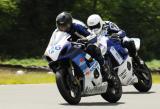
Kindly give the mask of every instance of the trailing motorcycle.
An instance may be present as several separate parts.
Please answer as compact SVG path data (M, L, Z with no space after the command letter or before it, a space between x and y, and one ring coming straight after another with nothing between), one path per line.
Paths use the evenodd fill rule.
M133 51L137 54L135 56L131 57L129 53L127 48L126 48L122 45L121 41L116 38L108 37L104 36L100 36L98 40L99 40L100 43L99 46L100 47L103 54L107 60L111 60L107 62L112 72L117 74L123 86L132 85L140 92L147 92L151 89L152 85L152 78L151 73L149 69L143 60L139 57L138 52L140 48L140 39L138 38L131 38L132 42L134 45L136 49L136 50Z

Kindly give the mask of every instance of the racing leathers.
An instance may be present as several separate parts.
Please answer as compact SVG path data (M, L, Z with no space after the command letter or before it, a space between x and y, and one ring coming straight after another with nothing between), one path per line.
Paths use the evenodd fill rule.
M100 47L99 49L96 45L92 44L94 43L98 40L95 39L97 38L95 34L91 33L90 31L84 23L78 20L74 19L70 29L71 30L67 31L66 32L71 35L71 38L70 36L69 41L76 41L81 42L86 41L90 43L88 45L86 51L88 53L99 62L100 66L103 67L104 63L103 55L101 53Z
M121 42L122 46L128 49L129 54L131 57L135 57L136 55L136 50L135 45L133 40L127 37L125 31L124 31L121 29L114 23L110 21L104 21L104 22L101 32L96 36L106 36L117 39L118 40Z

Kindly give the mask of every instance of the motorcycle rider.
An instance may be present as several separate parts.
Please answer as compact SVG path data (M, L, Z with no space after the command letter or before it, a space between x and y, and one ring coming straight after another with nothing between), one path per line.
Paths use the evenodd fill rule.
M120 40L122 43L123 47L127 48L130 56L133 57L137 56L136 55L136 48L133 40L127 37L125 31L121 30L116 24L110 21L103 21L101 17L97 14L93 14L89 16L87 20L87 24L88 26L91 30L93 32L98 36L111 36L111 37L116 39L120 39Z
M56 23L57 29L54 31L61 31L66 32L72 36L69 39L69 41L87 42L91 43L96 41L96 35L90 32L85 24L78 20L74 19L73 19L71 14L67 12L63 12L59 14L56 19ZM105 67L103 56L102 56L100 48L99 48L92 44L88 44L86 52L88 53L99 62L101 69L102 73L105 73L107 77L106 78L109 82L114 83L115 79L115 77L110 74Z

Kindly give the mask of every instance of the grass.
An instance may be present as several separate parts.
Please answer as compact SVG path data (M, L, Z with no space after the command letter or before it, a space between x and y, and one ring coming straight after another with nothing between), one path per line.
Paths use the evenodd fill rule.
M0 84L33 84L48 83L54 83L55 81L55 76L52 74L48 74L44 72L32 72L24 71L27 73L22 75L17 75L15 72L17 71L13 69L11 70L12 69L8 70L0 69Z
M17 75L16 72L18 70L14 69L5 69L1 68L0 71L0 84L34 84L49 83L55 83L55 78L54 74L49 74L46 72L37 72L23 71L26 72L25 74L21 75ZM159 74L155 74L151 76L153 77L153 83L160 83L160 76Z
M160 75L158 74L154 74L153 76L152 74L153 83L160 83Z
M160 68L160 60L151 60L153 61L147 62L146 63L149 67L150 68Z
M6 69L0 68L0 84L34 84L47 83L51 83L55 82L55 79L54 75L51 75L44 72L38 72L24 71L27 73L23 75L17 75L14 73L18 70L16 69ZM8 60L6 59L2 61L3 60L0 60L0 64L10 64L15 65L32 66L30 65L39 66L47 66L47 62L45 60L39 59L30 58L28 59L12 59ZM146 62L150 69L151 68L160 68L160 60L153 60L149 62ZM156 74L154 74L153 77L153 82L156 83L160 83L160 75Z
M29 59L8 59L0 60L0 64L7 64L16 65L29 66L33 66L31 65L36 66L47 66L48 64L45 60L38 58L40 59L31 58L27 58ZM160 68L160 60L153 60L145 63L150 67L148 68Z
M36 66L47 66L48 65L46 61L42 59L29 58L27 59L8 59L0 60L0 64L7 64L16 65L29 66L33 66L31 65Z

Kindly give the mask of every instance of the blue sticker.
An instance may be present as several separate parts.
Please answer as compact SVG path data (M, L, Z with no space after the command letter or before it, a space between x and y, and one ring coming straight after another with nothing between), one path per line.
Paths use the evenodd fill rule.
M55 45L55 50L60 50L61 48L60 44L59 46L58 44L56 47Z
M54 49L53 48L49 50L49 54L50 54L54 53Z

